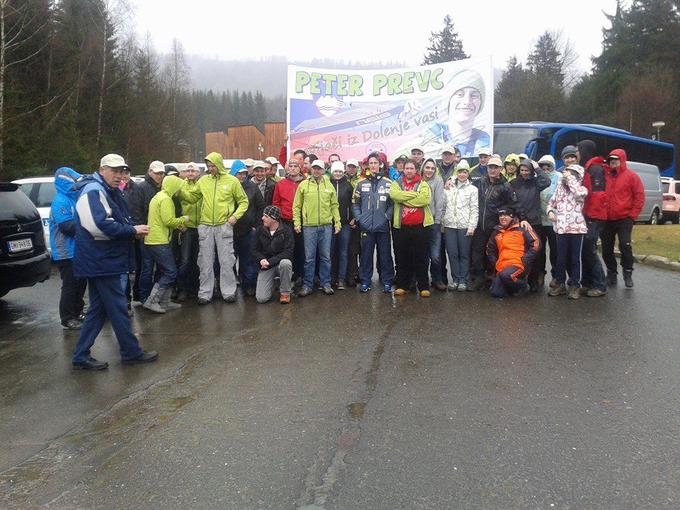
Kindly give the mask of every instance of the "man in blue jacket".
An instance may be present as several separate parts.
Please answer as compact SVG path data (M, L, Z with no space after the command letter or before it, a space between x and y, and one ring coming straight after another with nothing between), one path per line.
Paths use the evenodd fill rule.
M62 326L66 329L77 330L81 328L82 321L81 316L84 306L83 296L86 288L86 280L75 278L73 272L73 262L75 243L76 224L75 217L75 207L77 195L75 185L82 176L72 168L62 167L55 172L55 185L56 193L51 205L49 221L51 253L54 261L59 269L62 282L59 311Z
M390 232L390 219L393 213L393 204L390 198L389 192L392 181L383 175L377 154L373 152L368 159L369 167L366 178L358 182L353 193L353 216L359 227L361 239L360 274L360 292L369 292L373 273L373 266L374 252L377 246L380 276L384 292L392 292L394 269L391 251Z
M72 357L73 368L88 370L102 370L108 368L108 363L99 361L91 356L90 350L108 317L110 321L119 344L123 364L145 363L155 361L159 355L155 351L145 352L132 331L125 294L126 275L133 270L133 238L148 235L149 225L134 225L119 187L126 164L121 155L109 154L101 159L99 171L81 180L76 186L79 192L76 204L77 224L75 242L74 276L87 279L89 290L89 308L80 332L80 337Z

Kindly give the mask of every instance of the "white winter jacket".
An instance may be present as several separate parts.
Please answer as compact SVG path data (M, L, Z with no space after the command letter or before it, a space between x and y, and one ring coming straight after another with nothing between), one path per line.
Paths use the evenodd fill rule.
M450 178L448 182L448 189L444 188L444 212L442 224L445 228L464 229L475 229L477 226L479 211L478 202L478 188L473 185L469 179L462 184L454 178Z

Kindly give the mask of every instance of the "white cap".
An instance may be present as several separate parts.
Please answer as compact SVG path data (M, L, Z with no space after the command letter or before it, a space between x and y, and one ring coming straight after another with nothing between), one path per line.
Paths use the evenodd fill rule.
M194 162L189 162L191 163L188 163L185 170L193 170L198 171L199 169L198 165Z
M493 153L491 149L489 148L483 148L479 150L477 154L478 156L482 155L486 155L491 156Z
M255 160L254 162L253 160L253 169L257 168L261 168L264 169L265 167L264 161L259 160Z
M149 170L153 172L154 173L165 173L165 166L163 162L157 160L152 162L149 166Z
M236 172L237 174L242 172L246 172L248 171L248 167L245 166L241 168Z
M417 150L422 152L425 153L424 149L420 146L415 146L411 148L411 153L413 153L413 151Z
M278 165L279 163L279 162L275 157L271 156L269 157L267 157L264 161L273 165Z
M254 165L254 161L252 158L248 158L243 161L246 166L248 167L252 167Z
M129 168L122 156L115 154L109 154L100 159L100 167L121 168L119 167Z
M331 168L331 172L335 172L337 171L344 172L345 168L343 163L341 162L343 161L336 161L332 163Z
M445 145L441 150L441 152L442 154L447 152L453 154L457 153L456 152L456 148L451 145Z
M316 159L311 165L311 167L315 167L315 166L320 168L325 169L325 165L323 161Z
M359 165L358 160L351 158L353 159L349 159L346 161L346 165L348 166L353 165L351 166L359 167Z

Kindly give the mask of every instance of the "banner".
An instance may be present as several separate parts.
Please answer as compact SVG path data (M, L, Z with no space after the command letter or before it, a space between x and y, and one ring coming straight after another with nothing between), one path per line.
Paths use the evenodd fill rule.
M458 147L463 157L476 157L479 149L493 147L493 74L491 57L409 68L382 70L346 70L310 68L291 65L288 69L288 98L287 121L289 129L289 155L298 148L314 154L326 161L330 154L337 153L344 160L351 158L362 159L373 151L383 151L391 161L400 154L410 155L411 148L420 146L428 157L440 157L442 148L447 145Z

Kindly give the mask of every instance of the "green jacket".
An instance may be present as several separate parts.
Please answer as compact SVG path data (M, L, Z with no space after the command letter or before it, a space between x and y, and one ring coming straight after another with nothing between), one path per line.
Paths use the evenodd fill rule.
M307 226L320 226L334 223L338 227L341 223L339 211L339 205L335 190L328 177L323 175L318 183L312 176L301 182L297 188L292 209L293 214L294 227Z
M204 158L218 167L218 174L214 177L210 175L205 175L199 179L196 187L183 189L180 195L181 201L191 204L203 200L200 210L199 224L210 225L221 225L227 223L230 216L234 216L238 220L244 215L248 207L248 199L238 179L228 174L223 165L222 156L214 151Z
M431 193L429 185L423 180L419 181L418 187L417 191L404 191L399 181L393 180L390 189L390 197L394 203L393 224L394 228L401 228L402 207L405 206L415 208L423 208L424 212L424 219L423 226L426 227L434 223L433 216L428 206L431 201Z
M150 200L148 218L149 233L144 239L144 245L159 245L168 244L170 241L172 230L176 229L185 223L185 219L182 215L179 218L175 216L175 205L173 201L173 196L186 184L183 180L175 176L168 176L163 179L161 190Z
M197 228L199 221L202 204L202 199L197 202L190 203L184 200L181 200L181 206L183 215L189 216L189 220L186 224L187 227L192 228ZM190 191L198 187L198 182L185 181L184 190Z

